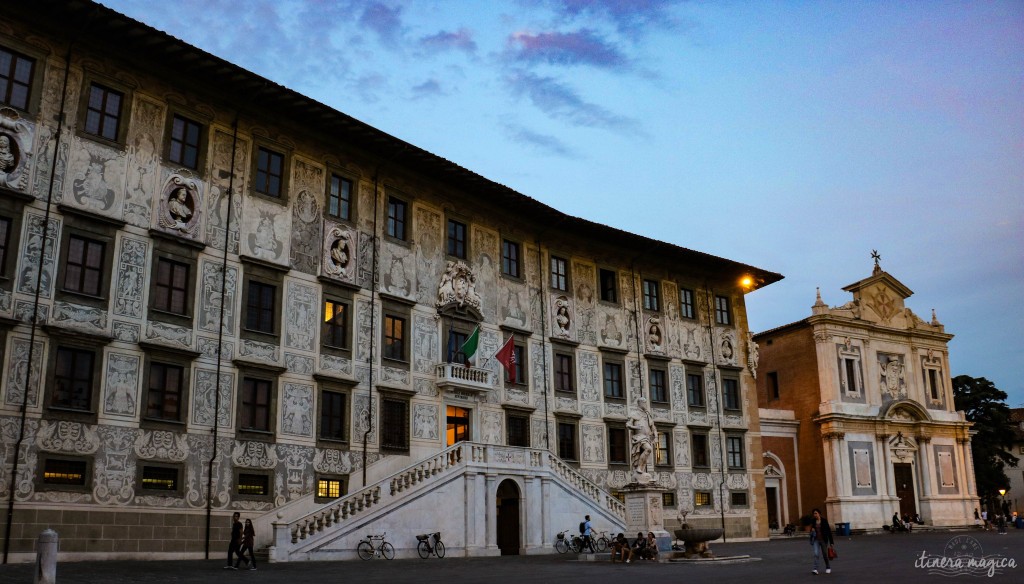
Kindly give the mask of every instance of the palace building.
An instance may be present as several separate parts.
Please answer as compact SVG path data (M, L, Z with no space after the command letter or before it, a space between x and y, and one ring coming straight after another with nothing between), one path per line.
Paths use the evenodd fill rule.
M873 274L844 288L853 298L841 306L829 307L819 293L808 318L753 335L759 347L760 373L756 381L762 439L767 514L773 529L792 523L796 525L817 506L834 523L848 523L852 530L880 530L894 515L920 517L925 525L952 527L973 525L977 499L970 445L971 425L954 405L947 343L953 338L933 313L929 322L918 317L905 303L912 291L880 267L876 253Z
M257 545L277 561L350 558L366 532L385 533L401 554L415 553L416 534L441 531L450 555L550 553L556 535L591 513L598 528L620 530L628 511L621 500L631 477L627 419L643 396L659 430L652 474L667 523L684 513L692 526L724 527L730 539L768 536L754 378L756 359L747 324L743 295L782 278L775 273L570 216L105 7L84 0L7 2L0 26L0 379L0 492L12 510L4 530L5 561L30 561L40 531L57 530L62 559L221 557L235 510L257 525ZM510 338L512 357L494 357ZM938 415L907 406L910 416Z

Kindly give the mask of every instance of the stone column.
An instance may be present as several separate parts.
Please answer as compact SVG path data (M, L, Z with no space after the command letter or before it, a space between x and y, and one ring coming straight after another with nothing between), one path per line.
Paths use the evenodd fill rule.
M922 479L922 496L931 497L933 493L931 487L931 478L933 467L933 459L930 446L931 438L922 436L918 440L922 447L919 450L919 463L920 469L919 473Z
M541 527L542 533L542 546L546 548L552 546L555 534L551 524L551 520L552 510L550 506L551 477L542 477L540 487L541 503L542 523Z
M883 458L884 472L886 491L882 495L890 497L895 497L896 490L892 466L891 453L888 442L889 435L883 434L877 436L881 445Z
M965 480L963 484L965 489L961 494L967 497L976 497L976 489L973 462L973 456L969 446L970 442L970 438L957 438L957 442L960 456L962 460Z
M500 553L497 545L496 536L497 509L496 508L496 474L488 472L485 476L484 501L486 516L486 523L485 527L487 554L490 555Z

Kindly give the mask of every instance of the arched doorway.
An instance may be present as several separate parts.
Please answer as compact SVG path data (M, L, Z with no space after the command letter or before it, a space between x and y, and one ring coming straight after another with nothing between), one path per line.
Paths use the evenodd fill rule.
M496 495L496 539L501 555L518 555L520 551L520 491L516 482L510 479L506 479L499 485Z

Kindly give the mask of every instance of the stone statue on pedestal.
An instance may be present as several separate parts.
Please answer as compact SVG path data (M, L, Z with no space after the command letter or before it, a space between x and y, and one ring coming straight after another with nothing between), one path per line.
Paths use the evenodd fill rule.
M654 479L649 470L650 466L650 459L657 446L657 430L646 399L642 397L637 400L637 409L630 417L626 425L631 433L631 465L633 472L633 482L642 485L652 483Z

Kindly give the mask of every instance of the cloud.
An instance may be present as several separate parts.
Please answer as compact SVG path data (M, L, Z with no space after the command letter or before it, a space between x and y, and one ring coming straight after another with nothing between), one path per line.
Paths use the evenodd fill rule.
M433 35L422 37L419 42L420 46L424 49L430 52L439 52L449 50L458 50L470 54L476 53L477 45L473 39L471 32L465 28L461 28L456 32L445 31L441 31Z
M373 30L383 43L397 43L400 39L402 32L401 7L391 8L377 2L373 2L367 5L359 19L359 24Z
M515 71L506 78L506 82L516 97L528 97L535 106L551 117L565 120L575 125L591 127L602 127L623 130L636 130L636 121L615 114L596 104L586 102L575 91L551 77L544 77L523 71Z
M505 124L504 129L507 136L514 141L527 144L535 147L547 153L567 157L571 156L573 153L565 144L554 136L537 133L517 125Z
M589 28L570 33L552 32L535 34L515 33L509 37L510 54L517 60L532 63L543 63L563 65L591 65L607 68L621 68L627 64L627 58L612 44L607 42Z
M438 81L434 79L430 79L420 84L412 87L413 99L420 99L438 96L444 96L446 93Z
M547 5L559 15L568 18L592 17L609 21L621 32L634 36L651 27L672 28L679 23L669 10L683 0L536 0L541 4Z

